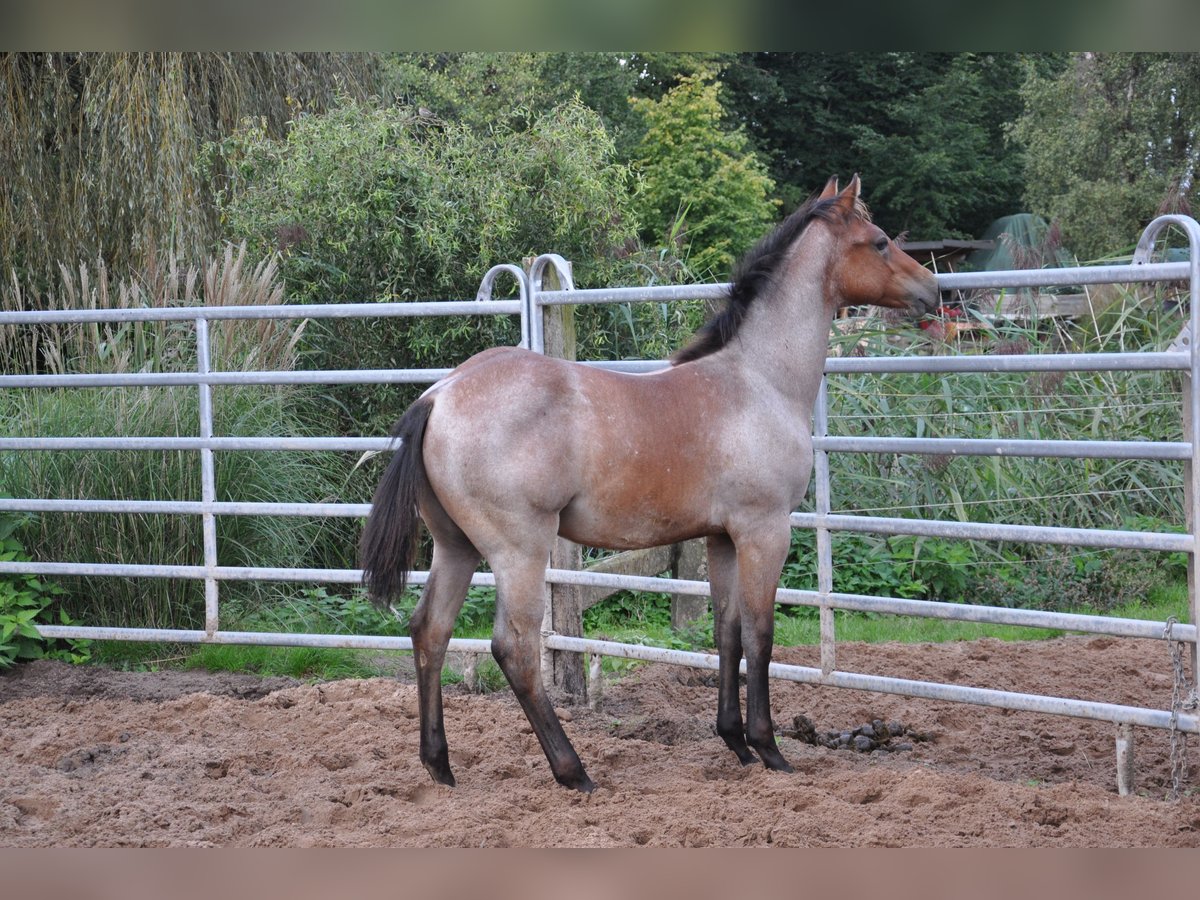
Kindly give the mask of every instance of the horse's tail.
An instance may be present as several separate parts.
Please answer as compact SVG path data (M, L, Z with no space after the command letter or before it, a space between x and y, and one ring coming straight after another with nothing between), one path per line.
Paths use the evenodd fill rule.
M427 481L422 448L424 433L434 403L423 397L410 407L393 428L392 434L399 444L373 496L372 507L360 539L360 558L363 571L363 581L373 602L383 608L403 593L414 562L418 543L418 491Z

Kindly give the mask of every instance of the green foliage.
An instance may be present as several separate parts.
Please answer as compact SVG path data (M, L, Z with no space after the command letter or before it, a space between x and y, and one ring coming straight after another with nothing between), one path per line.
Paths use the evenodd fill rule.
M678 629L671 627L671 598L670 594L624 591L618 592L586 610L583 619L584 634L604 639L669 649L690 650L701 650L713 647L713 619L711 611Z
M270 604L229 603L223 610L223 629L259 632L400 636L409 635L409 623L418 598L418 591L408 591L392 611L381 611L371 603L362 589L356 587L343 593L331 593L323 587L301 589ZM252 671L265 675L284 675L299 678L375 677L387 668L385 653L330 648L223 645L202 645L184 656L183 667L238 671ZM454 637L489 636L495 611L495 591L490 588L472 587L455 626ZM478 666L479 685L485 690L496 690L505 686L503 674L487 659ZM443 676L447 683L461 682L461 676L447 668Z
M408 634L405 626L393 615L382 612L371 603L360 588L341 593L331 593L324 587L300 589L270 605L229 604L228 613L229 619L237 630L295 633L402 635Z
M841 533L832 536L833 566L833 588L837 592L952 601L965 598L970 588L977 550L969 544L936 539L893 536L886 538L863 534ZM817 558L814 532L796 529L793 534L792 547L784 569L782 583L785 587L809 590L817 590Z
M584 612L584 629L588 632L629 626L633 624L665 628L670 625L670 596L666 594L625 591L619 591Z
M935 66L928 83L908 96L895 96L888 105L888 119L856 125L853 148L861 157L871 204L882 211L883 223L916 237L976 236L996 216L1017 211L1022 183L1022 159L1002 137L1002 128L1020 110L1016 89L1022 72L1013 54L955 54L943 65Z
M209 671L251 672L265 677L282 676L300 679L328 680L342 678L363 678L376 677L382 674L381 666L374 664L360 651L332 648L208 644L198 646L183 659L183 669L201 669Z
M743 129L729 129L719 97L719 85L711 76L701 73L684 77L659 100L637 99L630 102L645 118L648 126L637 149L636 165L643 179L637 201L644 234L656 241L676 230L676 238L690 267L698 273L726 273L735 259L766 231L775 218L777 204L769 198L775 185L756 156Z
M53 609L64 592L57 584L45 582L34 576L15 575L0 577L0 670L20 661L50 658L76 663L85 662L89 657L89 641L73 641L59 642L42 638L36 627L38 623L48 624L56 622ZM17 561L26 562L30 559L23 546L13 535L21 521L12 516L0 516L0 561L7 562ZM64 609L57 608L57 621L63 624L72 624Z
M501 122L519 128L527 127L533 118L574 97L600 116L621 160L629 161L645 128L643 117L630 107L630 97L658 100L683 77L718 67L732 54L661 52L630 53L600 52L452 52L392 54L386 61L386 76L390 89L403 105L427 109L441 119L462 123L483 134Z
M485 636L490 634L495 615L495 589L490 587L470 586L464 604L456 620L453 635L456 637ZM419 599L420 591L411 589L393 606L400 634L408 635L410 621Z
M628 170L614 161L612 143L597 115L575 101L556 107L520 129L505 120L484 133L407 108L375 109L347 100L324 115L302 115L282 142L252 124L224 143L213 155L227 165L231 174L220 199L226 231L263 252L283 243L282 271L292 299L302 302L366 302L472 298L483 274L492 266L552 249L568 258L588 261L584 277L606 284L633 230L627 208ZM389 320L385 329L372 322L336 322L307 334L317 366L339 367L348 357L365 367L451 366L488 346L517 343L520 334L515 319ZM382 431L412 397L392 388L346 387L331 392L343 409L345 430Z
M425 52L394 54L386 62L387 85L404 107L423 110L443 121L454 121L482 133L498 124L542 113L572 97L572 86L561 81L554 83L544 76L549 54L525 52Z
M911 51L830 53L809 51L742 53L724 63L725 107L742 123L768 165L786 209L792 209L835 172L845 178L859 171L876 221L890 234L908 230L916 240L978 235L994 219L1020 210L1024 178L1021 156L1005 139L1005 128L1022 110L1020 90L1027 66L1053 67L1054 54L954 53Z
M1186 211L1197 151L1196 134L1200 119L1200 60L1191 53L1075 53L1066 69L1052 73L1031 73L1023 91L1025 110L1012 127L1012 135L1023 148L1028 161L1026 195L1030 209L1060 224L1066 245L1082 258L1092 259L1129 251L1143 226L1159 212Z
M981 638L1022 641L1054 638L1064 634L1059 630L956 621L923 617L886 615L835 610L836 633L839 641L892 642L920 643L975 640ZM1080 606L1071 611L1089 614L1101 613L1123 618L1163 621L1171 616L1186 622L1188 614L1187 586L1183 582L1149 585L1135 602L1111 607ZM814 645L820 641L818 617L815 610L779 609L776 616L775 646Z

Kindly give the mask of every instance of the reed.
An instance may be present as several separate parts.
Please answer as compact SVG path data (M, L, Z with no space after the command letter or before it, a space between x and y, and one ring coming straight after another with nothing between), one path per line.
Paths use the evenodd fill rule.
M1183 462L1173 461L970 457L837 453L829 461L833 512L958 521L1164 531L1183 530ZM830 433L839 435L1076 440L1182 441L1182 379L1174 372L855 374L830 379ZM1007 543L835 535L834 588L840 590L1044 608L1108 607L1137 600L1152 583L1179 575L1181 561L1171 554L1121 552ZM897 340L872 319L853 331L834 335L834 353L875 356L921 353L1036 353L1166 350L1185 323L1185 315L1166 293L1142 288L1116 290L1109 305L1081 320L1002 321L973 313L976 329L948 344L914 328ZM811 534L797 532L785 577L788 587L815 587Z
M55 289L40 295L15 283L0 294L3 309L164 307L182 305L274 305L284 302L274 258L249 264L244 247L226 247L220 257L186 268L173 258L157 259L133 280L112 281L103 267L62 268ZM200 397L194 387L132 387L84 389L12 389L0 392L0 430L7 434L80 436L197 435ZM0 453L0 486L11 496L49 498L197 500L201 495L199 456L191 452L129 451L65 452L37 451ZM193 325L169 322L0 328L0 356L16 371L57 373L194 371L196 349ZM109 515L61 513L32 517L19 535L35 559L193 565L203 562L200 519L181 515ZM354 462L338 454L290 452L218 452L215 461L218 499L254 501L325 501L341 497ZM354 544L347 524L311 519L223 517L218 520L218 558L221 564L289 566L345 564ZM148 579L63 579L67 605L76 617L91 624L193 627L202 619L202 587L198 582ZM250 436L304 435L320 431L323 412L311 392L283 386L231 386L214 388L214 428L216 434ZM211 333L212 368L231 371L293 369L299 361L304 324L285 320L236 320L214 323ZM222 590L235 600L260 603L273 595L266 585L230 585Z

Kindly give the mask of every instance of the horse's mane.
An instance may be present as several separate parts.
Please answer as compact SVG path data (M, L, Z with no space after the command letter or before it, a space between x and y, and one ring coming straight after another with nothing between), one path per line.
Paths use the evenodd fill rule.
M824 199L815 194L756 243L735 265L726 306L697 332L690 343L675 352L669 361L675 366L713 354L731 342L736 335L751 305L771 281L794 243L807 226L815 219L832 221L839 215L835 209L837 196ZM860 199L854 208L857 216L869 220L871 215Z

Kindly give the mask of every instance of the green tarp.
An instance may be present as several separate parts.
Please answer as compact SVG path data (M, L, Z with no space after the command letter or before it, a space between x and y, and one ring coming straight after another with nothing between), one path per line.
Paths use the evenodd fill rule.
M994 221L982 235L982 239L996 242L993 249L972 251L966 258L967 268L978 271L1000 271L1024 268L1063 267L1075 264L1071 255L1050 238L1050 225L1041 217L1027 213L1021 213L1003 217Z

